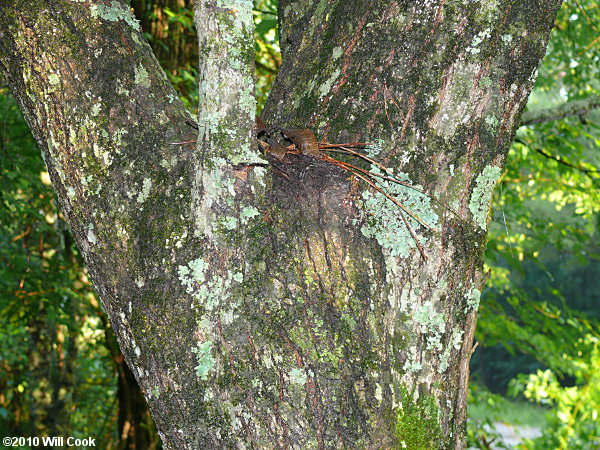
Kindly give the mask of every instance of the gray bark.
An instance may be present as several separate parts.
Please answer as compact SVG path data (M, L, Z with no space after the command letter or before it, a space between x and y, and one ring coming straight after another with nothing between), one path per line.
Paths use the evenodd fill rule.
M280 1L284 62L265 111L265 122L281 128L313 128L323 141L371 141L370 155L428 194L392 185L387 188L430 229L409 218L427 257L421 256L398 208L384 197L352 182L344 171L309 156L291 156L278 172L266 167L252 139L253 102L250 96L252 48L249 20L251 2L198 1L196 7L201 73L198 145L172 143L194 140L195 131L123 3L34 0L0 4L0 64L37 138L62 205L125 354L147 398L165 444L171 448L396 448L464 448L468 364L483 277L481 272L491 194L540 63L560 1L435 1L402 2Z

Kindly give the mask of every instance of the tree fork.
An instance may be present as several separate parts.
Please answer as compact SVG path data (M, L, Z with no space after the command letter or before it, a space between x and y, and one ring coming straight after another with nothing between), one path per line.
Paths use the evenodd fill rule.
M482 283L481 266L491 194L545 49L559 1L406 2L280 1L284 62L265 110L265 123L282 128L313 128L324 142L374 142L367 156L393 170L396 177L449 205L461 218L409 187L387 185L385 190L416 214L431 230L412 223L428 261L421 259L417 244L388 198L377 192L359 189L339 167L302 155L285 167L287 179L263 168L252 138L253 99L248 95L252 61L249 1L197 1L196 20L200 42L201 76L198 133L192 126L123 1L17 0L0 4L0 65L39 143L61 203L125 355L147 399L167 448L321 448L464 447L468 362ZM197 146L169 144L196 140Z

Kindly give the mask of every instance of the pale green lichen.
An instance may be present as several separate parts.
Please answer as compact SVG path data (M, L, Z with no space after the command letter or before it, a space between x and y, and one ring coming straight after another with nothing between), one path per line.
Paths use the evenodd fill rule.
M231 294L231 287L233 282L239 283L243 282L243 274L240 272L227 271L224 275L213 274L208 278L209 265L202 257L192 261L186 266L179 266L178 271L179 279L181 283L192 296L199 306L203 307L208 312L213 311L228 300ZM196 307L192 304L192 308Z
M420 326L422 334L427 334L426 343L427 341L427 350L431 350L440 351L442 348L441 340L446 328L446 319L444 315L436 311L434 303L430 301L427 301L420 305L416 305L413 315L413 320Z
M60 79L58 75L54 73L53 73L49 75L48 80L51 85L57 85L60 81Z
M313 36L315 31L316 27L322 23L324 18L324 12L328 2L327 0L320 0L319 4L318 4L312 17L309 24L309 31L304 36Z
M150 178L146 178L143 180L142 191L138 193L137 202L140 203L144 203L147 199L150 193L151 188L152 186L152 182Z
M233 274L233 280L239 283L242 283L244 278L243 273L239 272L237 272Z
M376 139L371 145L366 148L366 153L368 157L373 158L377 157L383 150L384 139Z
M239 224L243 226L247 224L250 220L261 213L253 206L248 207L244 207L240 213L239 220ZM226 216L219 219L218 224L230 231L232 231L236 229L238 225L238 218L231 216Z
M374 396L378 403L380 405L383 399L383 390L379 382L378 384L377 382Z
M215 368L216 361L211 353L212 345L212 341L206 341L204 342L199 342L196 348L192 348L192 352L197 354L198 366L195 367L197 376L203 380L207 380L208 373Z
M142 42L139 37L139 33L133 32L130 34L133 41L138 45L143 45Z
M114 22L122 20L135 29L138 30L140 29L139 23L133 15L130 9L125 7L122 3L115 1L111 1L110 5L94 4L90 6L90 12L92 17Z
M490 87L493 83L490 77L482 77L479 83L481 86L486 87Z
M411 358L410 358L405 361L405 362L402 368L407 374L416 373L420 371L423 367L421 363L418 362Z
M94 225L90 223L88 226L88 230L87 237L88 241L93 245L96 245L97 243L97 238L94 232L93 233L94 227Z
M464 331L459 329L454 329L446 347L440 356L438 368L438 373L444 373L448 369L450 357L453 350L457 351L461 349Z
M208 268L208 266L202 257L197 259L192 261L186 266L179 266L178 271L179 275L179 279L182 284L186 289L187 293L192 293L194 289L194 283L204 283L205 273Z
M168 170L169 170L176 166L178 162L178 158L176 155L172 155L169 159L162 159L159 164L164 168Z
M240 94L239 105L241 110L246 112L251 111L256 111L256 106L257 102L255 97L251 91L242 91ZM251 81L253 84L253 80L246 80L248 85Z
M151 83L148 72L141 63L134 67L134 83L140 85L146 88L150 87Z
M119 148L123 145L122 143L122 139L123 135L128 134L128 130L124 128L119 128L121 129L116 130L113 136L113 141L115 148Z
M234 230L237 226L237 219L234 217L230 216L226 216L226 217L219 219L219 223L228 230Z
M254 207L252 206L248 206L250 207L244 207L241 212L240 215L240 219L242 222L242 224L246 224L248 220L260 214L258 210Z
M479 45L486 39L490 37L490 32L492 31L488 28L480 32L475 36L473 38L470 47L467 47L466 51L474 55L476 55L480 52Z
M296 384L305 385L307 380L307 376L305 370L300 368L294 368L288 372L289 379L292 384Z
M411 249L417 246L412 234L402 218L403 216L416 234L419 229L423 228L421 224L380 192L373 193L369 191L363 192L364 208L368 215L360 231L366 236L375 238L381 246L389 252L390 256L408 257ZM428 196L410 187L387 181L382 181L380 186L430 229L434 229L438 221L438 217L431 207L431 201ZM395 178L410 184L410 180L406 174L400 172ZM421 245L425 244L427 239L423 236L417 236ZM372 172L378 172L378 168L372 167ZM422 190L421 186L414 187Z
M475 182L475 187L472 193L469 204L469 209L472 214L474 222L483 230L487 230L487 220L491 202L494 187L498 180L502 172L500 167L489 165L488 164L478 176Z
M130 93L130 90L129 90L124 87L123 88L122 82L123 81L119 80L117 82L117 93L126 97L129 97Z
M227 176L221 168L226 165L226 161L221 158L213 158L214 168L204 170L197 172L198 181L197 182L203 186L204 191L203 195L199 197L199 207L193 209L195 220L195 227L194 234L197 236L205 236L209 238L213 237L215 225L218 221L213 210L213 205L226 202L230 199L231 195L229 190L225 183Z
M470 310L477 310L479 306L481 296L481 292L476 288L472 285L471 289L466 293L465 297L467 305L465 309L465 314Z
M320 84L318 91L319 91L320 98L322 98L329 93L332 87L334 82L336 81L342 71L339 68L334 70L327 80Z
M332 52L332 56L334 60L338 59L343 53L343 51L341 47L335 47Z
M98 116L99 113L101 108L101 104L99 103L95 103L91 108L91 115L94 116Z
M490 128L494 129L495 130L499 124L499 120L494 116L487 116L485 119L486 124L490 126Z
M98 159L101 159L104 163L107 166L111 165L113 160L112 156L109 151L103 151L101 147L96 143L93 143L92 148L94 156Z

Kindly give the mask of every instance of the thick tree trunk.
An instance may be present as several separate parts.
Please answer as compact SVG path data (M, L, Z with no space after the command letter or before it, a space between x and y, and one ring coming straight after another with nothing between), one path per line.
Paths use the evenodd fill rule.
M548 40L559 0L435 1L419 2L280 1L284 62L264 115L268 125L284 128L313 128L324 141L371 141L370 155L428 194L390 184L387 189L429 227L408 218L424 250L422 256L395 203L352 182L344 171L311 156L293 156L275 172L264 165L253 140L251 1L197 1L196 8L201 72L198 146L170 144L194 139L192 126L122 2L10 1L0 6L0 63L38 140L62 204L124 352L150 404L164 443L170 448L393 448L463 448L469 356L482 278L481 267L492 190Z

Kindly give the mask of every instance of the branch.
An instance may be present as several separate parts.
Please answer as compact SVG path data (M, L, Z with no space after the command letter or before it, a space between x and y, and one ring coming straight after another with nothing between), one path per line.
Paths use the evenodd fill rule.
M582 167L576 165L552 155L544 150L530 145L521 140L515 139L515 143L516 142L524 146L532 149L543 156L565 166L578 171L589 177L594 185L598 186L597 179L591 174L596 174L600 172L599 170L595 169L586 169Z
M590 178L593 184L598 185L597 181L592 175L592 173L598 173L598 170L590 169L585 169L581 167L577 166L554 156L548 153L543 150L538 148L534 148L535 151L540 154L547 158L555 161L560 164L564 165L568 167L581 172Z
M273 75L276 75L278 71L258 61L255 62L257 68L258 68L264 71Z
M237 2L230 0L215 3L209 0L195 1L195 22L198 33L200 54L199 107L198 127L199 131L198 147L201 154L211 158L223 158L235 164L257 162L258 152L251 152L252 129L255 117L256 101L253 96L254 86L254 49L252 7L252 2Z
M556 107L544 109L536 111L529 111L523 114L520 126L530 125L545 122L557 120L573 115L582 115L592 110L600 107L600 95L595 95L582 100L570 101Z
M255 8L254 7L253 12L255 12L263 14L277 16L277 12L276 12L265 10Z

